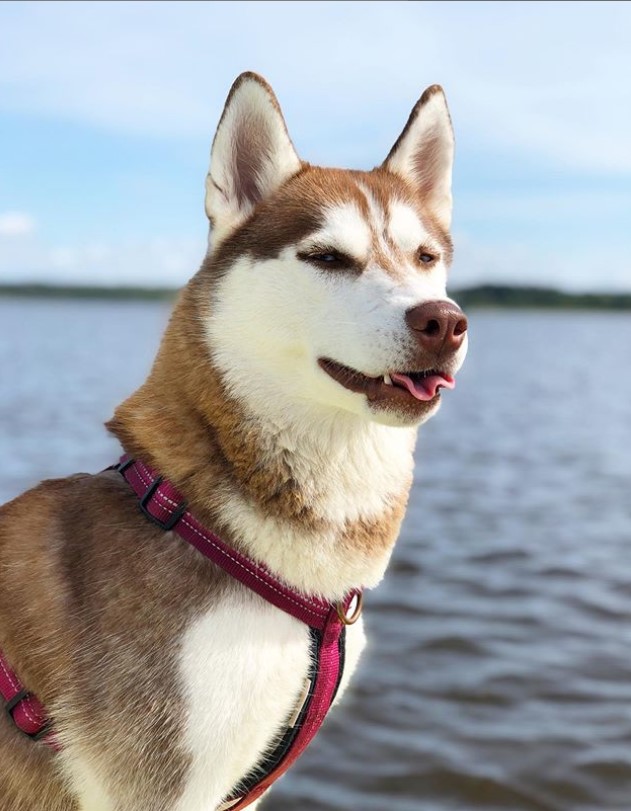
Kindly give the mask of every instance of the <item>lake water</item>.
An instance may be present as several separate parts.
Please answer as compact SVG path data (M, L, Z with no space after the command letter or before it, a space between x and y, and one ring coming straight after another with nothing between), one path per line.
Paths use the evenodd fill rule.
M442 411L421 432L411 506L385 583L367 596L366 620L371 642L354 685L305 757L275 789L265 807L279 811L598 811L631 809L631 313L471 312L471 348L456 391L445 393ZM7 500L43 477L98 470L117 456L117 447L100 425L146 374L169 312L164 304L0 300L0 498Z

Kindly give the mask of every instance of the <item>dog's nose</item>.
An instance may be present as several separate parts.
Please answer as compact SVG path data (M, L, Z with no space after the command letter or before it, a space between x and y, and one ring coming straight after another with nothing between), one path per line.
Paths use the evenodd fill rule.
M457 350L463 342L468 325L466 317L460 308L452 302L435 300L426 302L410 309L406 313L406 321L412 332L424 350L438 353L442 350L453 351Z

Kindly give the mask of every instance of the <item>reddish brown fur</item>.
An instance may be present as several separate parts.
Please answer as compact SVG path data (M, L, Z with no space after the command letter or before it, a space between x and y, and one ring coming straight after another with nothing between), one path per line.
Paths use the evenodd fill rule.
M370 172L352 171L314 167L304 163L301 171L260 204L230 238L218 246L218 250L205 258L202 272L216 279L230 267L236 259L245 254L259 260L275 258L287 247L296 244L323 225L325 209L349 202L354 203L370 223L368 203L361 187L368 189L378 205L387 213L390 202L395 199L407 204L416 211L425 228L441 247L446 265L450 264L453 251L451 238L427 209L415 188L403 179L382 167L377 167ZM398 271L390 257L378 250L372 259L378 262L386 272L396 276ZM399 250L390 242L390 247Z
M0 646L22 678L53 713L57 729L80 734L82 749L107 754L106 763L131 787L134 773L148 774L152 795L163 798L176 796L187 761L178 744L184 711L179 699L174 660L177 640L190 617L220 597L222 590L240 588L193 549L148 523L138 511L134 495L118 474L111 472L93 476L84 475L46 482L0 509ZM127 450L162 471L182 490L196 514L228 540L233 540L216 521L216 508L226 493L237 489L256 501L265 512L316 530L328 529L294 481L290 465L261 466L258 455L259 435L237 404L226 396L203 341L200 320L212 282L205 267L184 291L177 304L148 381L118 409L109 426ZM3 717L0 721L0 752L12 768L0 770L0 797L12 799L1 811L77 811L54 771L54 754L24 738ZM396 539L407 498L407 489L378 520L353 522L339 529L339 542L357 555L382 554Z
M179 747L184 712L175 671L176 642L190 618L231 589L242 588L181 540L154 527L138 511L134 496L118 474L110 472L46 482L0 509L0 646L25 682L47 705L62 736L78 737L78 746L97 754L105 753L114 784L128 787L114 803L142 802L134 793L135 775L142 774L158 809L178 794L188 758ZM211 361L202 327L217 280L243 252L258 260L272 257L321 225L323 206L353 200L362 212L368 205L356 182L366 185L382 207L394 196L412 205L448 255L451 241L424 210L422 198L403 180L380 167L369 173L321 169L304 164L301 171L254 210L245 223L210 256L179 298L150 375L142 387L118 408L108 427L126 449L173 480L199 518L228 542L238 544L218 519L219 506L228 494L240 493L263 512L311 531L337 531L339 544L358 556L380 555L395 542L407 499L407 485L377 518L333 526L315 508L294 477L290 458L279 454L262 462L262 439L259 427L229 395ZM0 718L0 783L1 811L78 811L54 770L55 754L27 740L4 717ZM248 200L253 190L243 187L239 193Z
M106 754L102 761L131 787L134 773L143 773L144 788L165 801L176 796L188 759L179 748L179 733L185 718L175 674L176 642L190 617L220 598L224 589L240 587L189 546L151 525L138 511L135 497L118 473L109 472L95 476L82 475L45 483L1 508L0 541L3 569L0 605L0 645L23 680L53 712L58 731L80 736L80 750ZM12 806L0 805L3 811L71 811L75 806L52 773L55 755L44 746L31 743L4 719L0 721L0 752L19 753L13 770L0 769L0 798L16 796Z
M162 471L187 497L194 510L212 526L216 525L219 506L226 495L236 490L258 505L264 514L295 523L306 530L325 531L329 526L294 479L289 459L284 454L271 458L264 454L258 423L247 416L240 404L228 395L211 361L202 326L213 286L213 264L208 261L185 290L175 309L150 376L144 385L117 410L108 427L120 440L125 449ZM386 520L385 535L393 542L400 517ZM375 553L384 549L375 525ZM354 529L350 526L343 531L350 538ZM407 499L407 491L401 494L402 505Z

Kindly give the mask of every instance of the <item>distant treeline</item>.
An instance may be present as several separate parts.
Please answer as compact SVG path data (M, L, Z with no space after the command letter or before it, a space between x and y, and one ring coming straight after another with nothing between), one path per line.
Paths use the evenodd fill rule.
M485 284L452 292L455 299L465 308L480 307L515 308L593 309L622 310L631 310L631 293L569 293L552 288L538 287L527 287Z
M551 288L486 284L450 292L463 308L537 308L631 310L631 293L570 293ZM178 290L169 288L125 287L104 287L69 285L24 284L0 284L0 297L15 297L129 300L174 300Z
M117 287L70 285L49 285L42 283L12 284L0 283L0 297L52 298L57 299L96 299L119 300L170 300L174 299L178 291L172 288L128 287Z

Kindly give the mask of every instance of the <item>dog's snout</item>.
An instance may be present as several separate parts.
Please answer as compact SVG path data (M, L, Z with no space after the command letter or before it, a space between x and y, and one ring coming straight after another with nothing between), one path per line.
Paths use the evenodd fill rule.
M463 343L468 324L465 316L461 309L454 303L446 301L435 300L426 302L410 309L406 313L406 322L423 349L434 352L444 350L456 351Z

